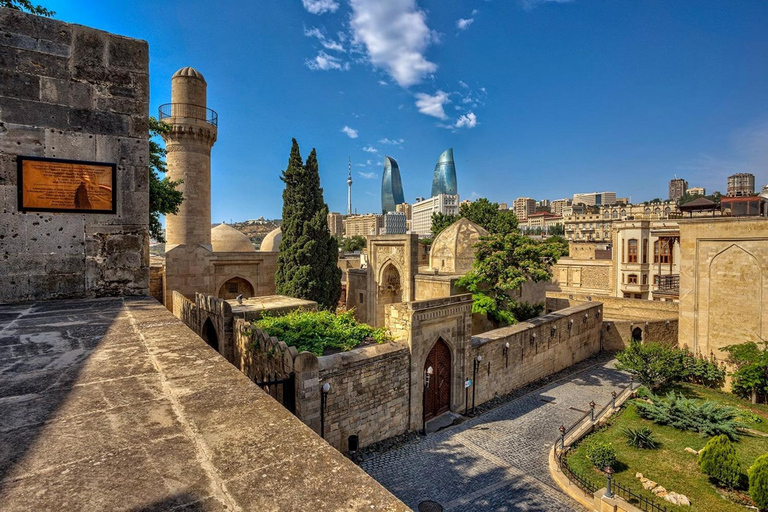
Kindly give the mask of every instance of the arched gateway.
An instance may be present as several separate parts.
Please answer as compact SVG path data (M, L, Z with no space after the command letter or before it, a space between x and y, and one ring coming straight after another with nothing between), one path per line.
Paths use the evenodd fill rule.
M429 420L450 410L451 390L451 355L448 345L441 339L438 340L430 351L426 359L424 370L425 375L429 367L432 367L433 373L429 382L429 386L426 390L425 411L425 420Z

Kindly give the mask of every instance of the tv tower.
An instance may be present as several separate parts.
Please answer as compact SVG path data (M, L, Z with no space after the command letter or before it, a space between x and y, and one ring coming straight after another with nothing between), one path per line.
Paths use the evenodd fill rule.
M351 187L353 182L351 175L351 158L350 156L348 166L348 176L347 180L348 190L347 212L347 216L352 214L352 210Z

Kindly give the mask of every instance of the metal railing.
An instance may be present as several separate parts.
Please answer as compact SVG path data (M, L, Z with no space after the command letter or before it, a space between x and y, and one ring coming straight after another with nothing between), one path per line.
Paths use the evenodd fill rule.
M214 126L218 125L218 114L213 110L199 105L184 103L170 103L159 106L159 120L174 118L189 118L203 121Z
M656 292L665 293L673 293L675 294L679 293L680 282L680 278L679 274L672 274L670 275L663 275L659 276L659 280L656 288Z
M615 481L611 483L613 492L629 503L639 508L645 512L668 512L667 508L652 501L644 497L637 495L627 488Z

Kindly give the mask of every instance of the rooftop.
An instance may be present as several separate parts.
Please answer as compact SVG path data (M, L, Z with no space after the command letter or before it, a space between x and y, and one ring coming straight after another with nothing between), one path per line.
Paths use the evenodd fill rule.
M53 510L317 510L408 510L398 500L256 386L153 299L108 298L30 303L0 307L0 502L4 511Z
M266 312L272 315L279 315L297 309L317 310L317 302L287 296L277 295L263 296L244 299L241 305L237 300L227 300L232 308L233 315L249 320L257 320Z

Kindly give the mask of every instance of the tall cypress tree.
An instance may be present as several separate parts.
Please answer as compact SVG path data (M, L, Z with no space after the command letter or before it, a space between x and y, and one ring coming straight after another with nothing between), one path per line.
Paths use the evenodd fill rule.
M281 294L316 301L320 307L334 309L339 299L341 291L341 270L337 267L338 251L337 242L330 234L327 224L328 208L324 201L320 181L316 152L314 148L303 165L298 144L294 138L288 164L281 177L284 182L282 236L278 258L278 267L276 275L276 291Z

